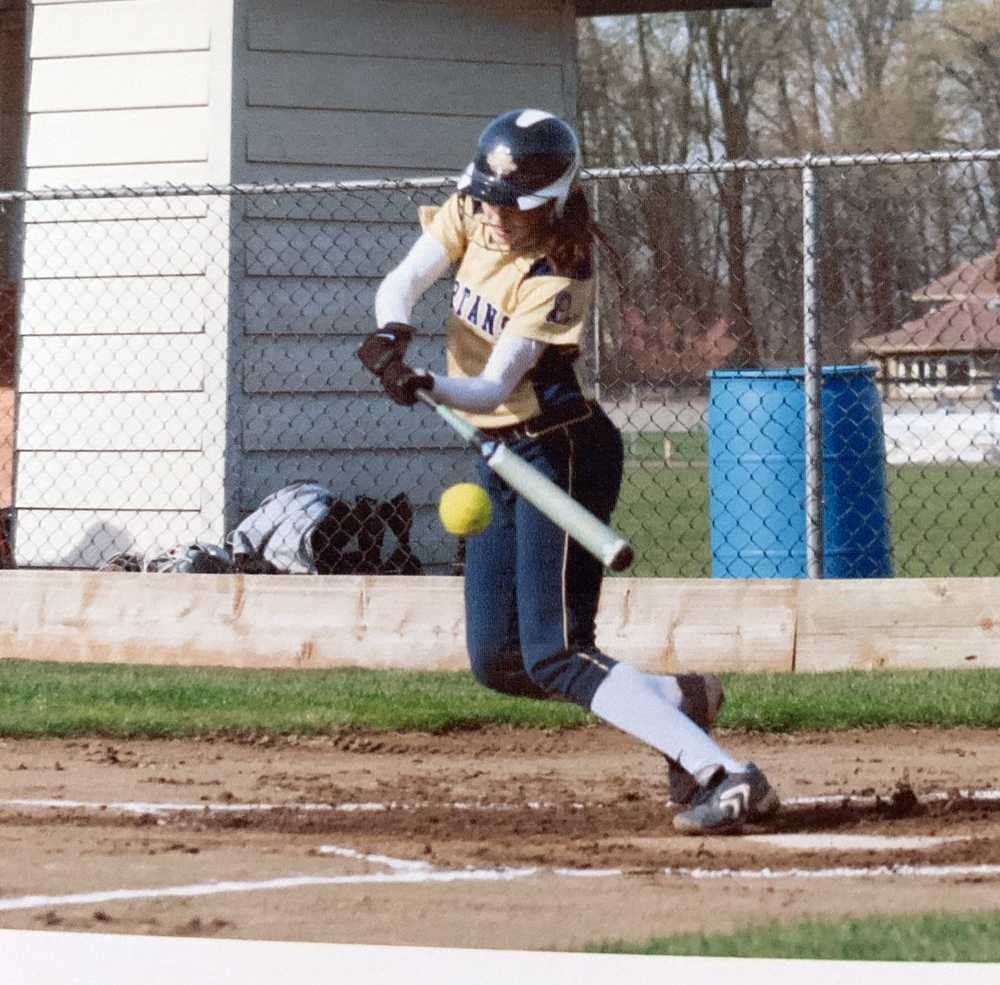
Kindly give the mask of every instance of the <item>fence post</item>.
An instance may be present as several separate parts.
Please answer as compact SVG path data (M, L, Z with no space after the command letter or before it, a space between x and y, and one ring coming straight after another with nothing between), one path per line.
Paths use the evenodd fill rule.
M806 574L809 579L822 578L824 571L822 408L822 363L821 306L819 283L822 241L821 218L821 186L810 154L805 160L802 172L803 251L803 326L805 405L805 509L806 531Z
M594 354L593 358L594 386L594 399L599 403L601 396L601 335L602 331L601 314L601 293L602 285L601 268L599 260L594 264L594 294L595 302L592 308ZM601 218L599 195L600 182L595 181L593 185L593 215L594 223L599 226Z

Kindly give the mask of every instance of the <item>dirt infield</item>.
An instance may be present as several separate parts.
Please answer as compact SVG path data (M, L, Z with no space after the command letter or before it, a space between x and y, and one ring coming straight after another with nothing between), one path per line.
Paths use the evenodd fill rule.
M997 908L1000 891L1000 745L990 733L961 730L890 730L776 737L729 735L726 741L765 769L788 803L775 823L737 837L680 838L670 828L659 757L620 734L599 726L566 732L488 731L443 736L350 734L324 739L160 741L0 741L0 927L335 942L573 950L595 940L701 930L727 930L768 919Z

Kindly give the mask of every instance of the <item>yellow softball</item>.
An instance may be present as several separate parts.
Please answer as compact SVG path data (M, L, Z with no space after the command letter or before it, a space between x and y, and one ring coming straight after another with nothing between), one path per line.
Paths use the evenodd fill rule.
M439 505L439 514L442 524L447 531L458 536L472 536L483 532L490 524L492 517L492 509L490 499L483 488L473 483L458 483L445 490L441 497Z

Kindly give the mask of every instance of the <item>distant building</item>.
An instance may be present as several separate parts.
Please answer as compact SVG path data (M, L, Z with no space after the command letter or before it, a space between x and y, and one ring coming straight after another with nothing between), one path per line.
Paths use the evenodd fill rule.
M976 399L995 395L995 387L1000 378L1000 243L998 239L997 250L964 263L915 292L912 300L935 305L934 309L922 317L908 321L892 332L860 338L852 347L855 352L880 366L884 396L913 398L924 397Z

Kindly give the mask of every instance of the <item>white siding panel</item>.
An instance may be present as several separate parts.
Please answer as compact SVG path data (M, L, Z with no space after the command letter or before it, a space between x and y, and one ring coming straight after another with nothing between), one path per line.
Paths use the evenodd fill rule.
M116 0L112 2L45 4L34 3L30 57L36 59L59 57L153 52L207 50L210 43L209 20L213 4L200 0Z
M324 484L341 498L352 499L364 495L379 499L387 499L404 492L413 506L436 505L442 491L455 482L474 481L476 455L466 448L411 452L388 450L360 452L301 453L291 452L251 453L244 460L240 508L243 513L250 513L269 494L289 483L301 479L310 479Z
M197 510L202 506L202 481L198 473L203 457L200 452L162 452L119 455L89 452L36 452L24 458L18 472L18 509L66 509Z
M242 415L242 446L245 451L310 451L356 449L427 448L460 447L461 441L449 427L425 407L400 407L381 394L353 396L260 396L245 406Z
M20 353L21 393L51 393L171 391L197 392L203 390L207 355L207 341L204 335L148 335L144 336L107 335L99 336L27 336L23 339Z
M270 52L251 56L249 63L248 101L251 106L403 112L421 113L433 109L453 115L492 117L497 111L497 69L477 63L434 61L400 58L380 58ZM562 69L560 65L522 65L503 79L503 92L506 106L535 106L558 113L563 108Z
M112 197L68 200L37 200L24 202L24 221L30 224L111 221L117 222L124 219L141 220L152 220L204 218L208 213L209 207L207 198L192 196L126 196L117 198Z
M17 448L23 462L25 453L33 451L195 451L203 448L207 404L203 396L183 393L36 394L28 393L20 397L17 427Z
M234 164L234 182L262 181L299 182L371 180L380 181L389 178L424 178L434 174L440 175L443 180L455 180L455 169L430 169L417 166L410 167L366 166L358 165L340 166L335 164L317 163L306 164L271 162L251 166L247 161L237 160Z
M414 231L411 225L344 223L279 223L262 221L254 224L245 235L244 249L246 273L259 276L379 277L385 275L404 255L414 240Z
M217 310L225 304L226 296L219 291L213 296L208 295L205 280L199 276L171 276L167 277L123 277L25 281L23 287L20 332L23 336L38 335L196 333L204 331L209 310Z
M18 511L17 525L16 560L21 567L49 565L94 568L118 553L128 552L142 555L150 549L166 550L173 546L199 540L221 544L225 531L208 527L199 512L157 511L25 510Z
M33 65L29 95L29 112L36 113L57 111L190 106L208 105L208 52L181 52L119 56L39 60Z
M424 205L440 205L455 187L453 178L446 187L435 189L371 190L312 191L303 189L281 194L249 195L242 199L245 218L272 219L353 221L364 222L395 222L408 224L412 231L413 241L418 237L418 207ZM380 180L383 175L374 175L375 180Z
M205 274L211 260L221 254L225 261L226 245L207 223L195 220L182 220L164 223L139 220L110 223L74 223L63 225L33 224L25 229L23 276L27 279L196 274Z
M374 295L380 282L379 278L308 279L253 277L242 281L244 326L247 333L288 334L339 334L368 332L374 327ZM418 328L425 326L437 332L447 316L450 284L443 279L430 288L414 308L411 321Z
M202 108L182 108L123 110L110 113L99 111L35 114L29 120L26 159L28 168L85 166L121 164L207 161L209 144L209 114Z
M250 347L244 357L243 391L251 393L311 393L332 392L383 393L382 388L377 379L359 363L355 353L364 336L333 338L320 342L291 339L268 343L261 342ZM413 341L407 353L407 362L441 373L445 373L444 339L421 337Z
M403 167L448 171L463 168L480 133L491 117L442 117L384 113L362 113L318 110L308 111L256 109L248 111L247 159L252 162Z
M111 187L172 183L198 185L210 180L204 162L177 162L173 163L134 163L115 165L75 165L70 172L65 167L51 166L33 168L26 173L26 187L29 191L68 186Z
M249 16L249 46L251 50L343 53L355 55L463 60L473 62L493 62L562 64L567 43L562 0L528 3L417 3L397 4L368 0L360 4L351 0L255 0Z

